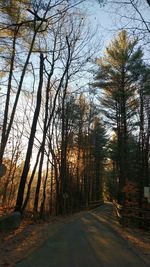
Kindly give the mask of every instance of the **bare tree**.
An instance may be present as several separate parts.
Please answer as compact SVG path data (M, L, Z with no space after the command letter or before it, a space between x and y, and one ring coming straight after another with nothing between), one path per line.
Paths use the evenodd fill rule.
M32 151L34 140L36 129L38 119L40 111L41 103L42 92L43 82L43 77L44 59L42 52L40 55L40 65L39 80L39 84L37 94L37 101L33 119L32 124L30 136L28 144L28 148L27 150L26 157L22 174L19 187L18 193L15 210L20 211L21 211L21 209L23 201L24 191L28 173L30 165L30 161L32 153Z

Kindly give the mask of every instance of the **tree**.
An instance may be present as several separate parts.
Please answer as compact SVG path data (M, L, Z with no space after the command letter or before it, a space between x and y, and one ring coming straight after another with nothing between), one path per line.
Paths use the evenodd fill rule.
M110 10L115 9L115 11L116 15L120 18L119 22L119 30L121 25L122 29L126 29L132 33L134 35L136 34L142 40L144 45L148 44L149 42L150 27L149 26L149 20L145 11L150 8L150 1L148 0L140 1L142 0L126 0L128 1L121 0L115 1L115 0L110 2L106 0L105 4L106 4L112 9Z
M15 117L18 104L23 87L26 76L29 69L29 65L33 66L30 60L34 53L43 52L42 50L41 39L47 31L54 27L56 22L59 22L62 18L69 10L77 5L82 2L82 0L75 3L68 3L64 0L50 0L44 3L40 1L20 0L14 0L10 1L1 1L0 6L1 7L2 19L4 19L4 23L2 20L0 26L4 31L4 36L2 36L1 40L4 46L8 48L5 58L2 54L2 60L6 59L8 67L8 78L7 85L3 84L8 87L7 88L6 97L4 108L4 113L2 127L2 131L0 149L0 166L2 163L7 143L12 127ZM22 50L22 46L25 49L24 57L20 56ZM12 94L14 102L10 108L10 101ZM18 69L21 69L20 76L18 73ZM8 50L10 55L10 59L8 56ZM33 69L33 71L33 77L35 74Z
M97 60L97 64L99 65L99 69L98 73L96 77L97 81L94 86L98 86L98 87L103 89L103 96L101 102L103 108L103 112L107 120L110 125L112 130L116 133L117 138L118 168L119 190L119 196L123 189L126 180L128 176L128 147L129 135L131 128L131 121L135 114L136 104L136 99L135 95L136 91L136 86L135 84L139 74L141 63L142 65L142 52L140 48L137 48L138 41L137 38L133 39L128 37L127 31L123 30L118 35L110 44L106 49L105 56L102 58Z
M68 110L70 110L68 104L69 85L77 74L80 72L87 62L87 55L89 58L89 50L84 53L82 50L88 39L88 33L83 41L80 39L81 33L84 29L83 18L73 12L74 16L66 11L63 15L57 22L54 28L48 29L45 41L42 45L42 50L46 53L44 68L45 73L44 78L44 83L45 87L43 88L41 112L38 121L38 125L37 127L41 134L38 139L35 135L34 148L38 147L35 164L30 177L25 198L21 208L22 213L23 212L28 203L31 190L33 193L32 186L33 182L35 190L34 207L34 211L38 212L41 205L41 200L42 184L45 165L44 163L47 156L48 157L49 163L48 168L50 174L54 169L54 173L51 178L47 177L45 181L51 179L51 181L53 192L51 190L50 195L54 197L56 196L56 201L52 201L55 206L56 213L64 212L66 203L63 198L64 193L65 195L68 187L67 180L71 184L71 176L69 172L70 165L68 163L68 136L70 129L71 118ZM45 194L42 197L46 202L48 197ZM47 192L47 181L43 190ZM37 178L35 182L34 181L35 174ZM31 114L34 113L33 107ZM43 211L43 205L41 209Z
M100 193L100 186L96 198L96 191L95 184L100 185L99 180L99 173L95 174L93 167L94 158L99 161L98 154L94 153L94 137L98 145L96 133L92 135L94 119L97 114L96 107L84 99L82 107L79 107L78 96L74 91L79 90L75 81L86 69L87 63L95 50L90 48L92 34L85 26L84 18L77 9L72 8L84 1L49 0L45 1L12 0L14 1L0 1L1 8L0 12L5 20L1 22L0 27L4 29L4 36L0 35L4 51L0 50L0 54L2 58L3 75L2 78L3 120L1 124L0 164L5 161L5 157L11 136L14 130L14 143L16 142L18 131L20 134L22 143L24 147L21 152L24 153L24 162L21 169L20 182L15 188L18 192L15 210L23 213L26 207L40 213L43 215L45 211L56 212L56 214L80 209L81 201L88 204L93 199L97 198ZM9 174L5 184L4 201L9 190ZM14 186L12 185L10 189L10 200L13 195ZM27 100L24 107L24 103L25 95ZM15 174L13 171L12 176L12 182ZM18 162L15 162L15 166L18 166ZM97 182L94 180L97 175ZM85 48L88 42L88 48ZM11 171L11 162L9 168ZM13 12L16 8L17 12ZM19 125L18 129L15 125Z
M32 18L32 25L34 29L33 32L33 37L32 35L31 40L29 43L29 50L27 51L27 55L25 58L25 60L22 68L19 82L17 84L17 91L15 95L15 99L11 111L10 110L10 99L12 91L13 83L13 78L15 71L14 72L15 66L16 66L15 61L17 57L16 49L16 43L18 39L22 36L21 31L23 26L23 30L24 28L24 24L26 24L30 29L29 24L29 20L26 20L24 16L21 11L22 1L13 1L10 3L6 3L6 5L4 5L4 13L6 10L6 14L8 14L9 18L10 21L8 21L7 30L7 32L9 28L13 37L12 48L11 47L12 52L11 54L9 75L8 80L6 98L4 112L2 131L1 139L0 152L0 166L2 163L4 154L6 146L12 127L17 107L19 99L23 85L24 80L28 66L31 55L35 44L36 37L40 30L48 10L47 9L44 13L43 18L40 23L37 23L36 14L34 18L33 20ZM18 12L15 12L17 8ZM26 4L26 2L23 3ZM9 116L7 115L10 114Z
M102 193L103 195L103 180L104 172L103 174L104 168L104 164L105 154L106 148L105 147L107 139L106 138L106 131L99 118L95 117L94 121L94 125L91 135L92 133L93 148L94 166L94 170L95 174L94 175L95 177L93 185L93 200L98 200L103 198Z
M37 94L37 98L36 107L32 123L31 131L29 139L27 152L23 170L21 177L20 182L18 193L15 210L17 211L21 211L22 203L23 203L24 191L26 183L27 177L29 171L30 165L30 161L32 154L32 152L34 141L36 129L41 106L42 91L43 83L43 76L44 62L44 58L42 52L40 55L40 63L39 80L39 84Z
M140 203L143 197L143 187L145 186L149 186L150 179L149 178L149 148L150 128L150 100L149 85L150 71L149 66L145 65L144 63L141 69L139 80L139 88L138 92L139 96L139 138L138 143L139 151L139 173L141 178L139 186L140 198Z

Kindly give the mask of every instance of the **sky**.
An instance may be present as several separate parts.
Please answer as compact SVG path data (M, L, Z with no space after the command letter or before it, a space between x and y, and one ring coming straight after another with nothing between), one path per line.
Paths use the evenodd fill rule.
M92 28L97 26L98 28L96 35L97 35L97 39L101 39L102 41L101 53L103 54L104 49L117 34L118 31L125 27L130 33L132 29L139 28L142 29L146 27L141 23L141 19L140 17L135 10L131 5L127 5L122 7L122 9L120 5L108 4L107 4L103 7L100 6L97 0L86 0L83 5L82 8L88 15L89 24L93 27ZM146 0L140 0L138 1L139 5L138 8L145 20L150 21L150 7L147 5ZM150 42L149 34L145 36L140 30L140 32L136 29L135 32L141 41L141 45L142 45L147 57L149 57L149 43L147 47L144 45ZM136 19L137 20L130 19L130 17L135 17ZM148 50L148 55L147 53Z
M120 17L115 14L115 10L110 10L110 6L106 5L105 7L100 7L100 6L97 2L97 0L86 0L84 4L82 4L82 9L87 15L87 23L91 28L93 30L97 29L95 35L96 40L100 43L98 54L102 56L106 46L109 44L114 35L117 35L118 28L121 28L121 22ZM143 14L148 18L149 18L150 10L143 7L142 10ZM124 19L124 22L122 22L122 25L129 20L125 19ZM125 13L126 10L121 10ZM131 26L133 24L130 24L130 28ZM143 1L145 0L140 0Z
M97 27L97 39L98 39L102 40L102 44L103 48L109 43L113 36L115 31L114 31L112 27L113 21L113 15L109 14L106 7L100 7L96 0L90 1L92 0L87 0L83 5L83 10L86 10L87 16L88 14L89 25L94 28L95 27Z

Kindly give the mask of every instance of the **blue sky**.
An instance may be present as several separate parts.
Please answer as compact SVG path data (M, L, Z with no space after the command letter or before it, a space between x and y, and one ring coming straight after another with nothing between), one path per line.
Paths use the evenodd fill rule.
M83 10L87 10L86 11L88 14L88 18L91 25L92 26L98 27L97 35L97 39L98 38L102 39L103 43L103 49L109 43L113 36L115 31L114 30L115 28L111 26L114 24L113 19L114 21L113 15L112 15L107 11L107 7L100 7L100 6L97 1L98 0L87 0L83 5Z
M117 33L121 28L126 27L131 33L130 29L133 28L145 28L145 26L139 21L140 17L135 10L131 5L126 5L121 8L121 6L119 5L110 4L106 4L104 8L99 5L97 0L86 0L83 5L83 9L84 11L85 9L88 14L88 20L92 27L98 25L97 36L97 38L102 39L103 45L100 50L104 50L111 40ZM146 21L150 21L150 7L147 5L146 0L139 0L139 4L138 8L142 15ZM143 47L146 52L146 57L147 55L147 50L149 50L149 44L147 47L142 43L150 42L150 34L145 35L147 36L141 35L142 30L140 33L137 29L136 31L135 31L139 38L143 37L141 43ZM130 17L135 17L137 20L130 19Z

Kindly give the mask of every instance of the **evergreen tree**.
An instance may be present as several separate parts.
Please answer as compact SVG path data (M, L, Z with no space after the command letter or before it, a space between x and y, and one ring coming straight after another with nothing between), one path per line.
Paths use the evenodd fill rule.
M99 65L99 69L98 73L96 77L97 82L93 85L103 89L103 96L101 102L103 107L103 111L108 123L110 124L111 128L115 133L117 137L117 159L119 187L119 198L123 200L123 196L122 191L126 181L128 177L128 151L129 135L131 128L131 123L136 111L137 106L136 95L137 90L136 83L139 76L140 69L142 64L142 56L143 54L141 48L137 46L138 42L138 38L130 38L125 30L122 30L118 35L110 44L106 49L105 56L102 58L97 60L97 64Z

